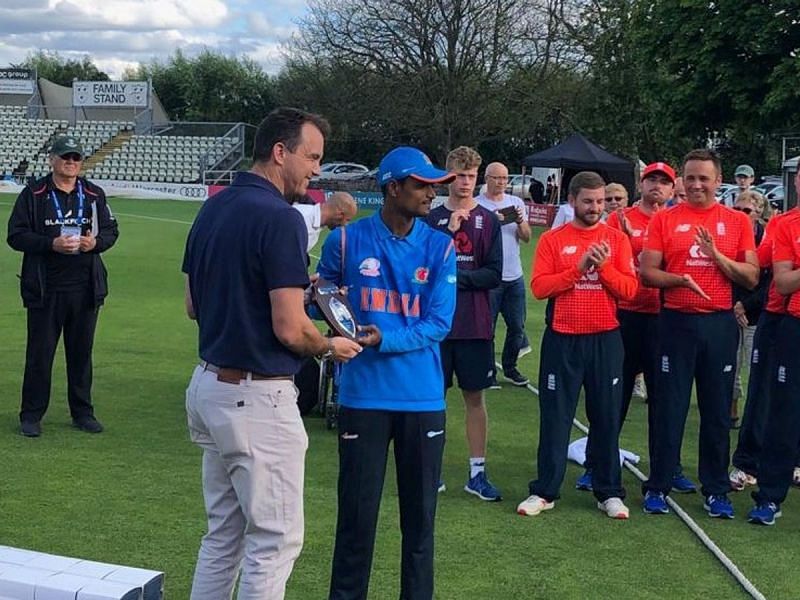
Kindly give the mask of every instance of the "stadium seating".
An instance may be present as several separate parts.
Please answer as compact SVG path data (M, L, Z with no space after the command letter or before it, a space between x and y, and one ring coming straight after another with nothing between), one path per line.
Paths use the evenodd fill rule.
M88 178L153 182L184 183L202 181L202 169L211 169L234 154L237 139L221 136L133 135L134 123L127 121L78 121L72 127L67 120L49 119L28 119L25 106L0 106L0 179L21 176L25 166L24 176L41 177L49 172L47 154L50 144L58 135L71 134L81 141L86 155L84 165L85 174Z

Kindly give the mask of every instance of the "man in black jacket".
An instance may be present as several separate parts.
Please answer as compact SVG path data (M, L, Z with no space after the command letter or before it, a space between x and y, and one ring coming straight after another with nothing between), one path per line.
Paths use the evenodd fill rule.
M114 245L118 236L117 224L107 204L103 190L79 175L84 155L80 141L70 136L62 136L53 143L50 153L51 174L27 186L18 197L9 220L7 241L10 247L23 253L20 287L23 304L27 310L27 347L20 416L22 435L37 438L41 433L41 421L49 405L52 365L59 338L63 332L68 384L68 399L73 425L85 432L100 433L104 427L95 419L91 396L92 374L91 354L98 311L107 293L107 273L99 255Z

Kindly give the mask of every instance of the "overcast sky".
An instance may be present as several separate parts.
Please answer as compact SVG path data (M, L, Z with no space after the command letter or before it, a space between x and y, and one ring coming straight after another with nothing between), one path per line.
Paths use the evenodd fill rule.
M247 56L260 63L267 72L276 73L282 64L281 45L295 29L293 21L302 16L307 8L304 0L0 0L0 67L20 62L31 52L43 49L57 52L64 57L80 58L88 54L99 68L117 79L126 67L149 62L154 58L164 60L180 48L188 54L196 54L204 48L230 55Z

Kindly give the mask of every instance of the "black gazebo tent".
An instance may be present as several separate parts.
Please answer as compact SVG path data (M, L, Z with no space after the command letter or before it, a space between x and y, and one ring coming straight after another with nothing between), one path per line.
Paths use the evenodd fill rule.
M597 172L608 183L614 182L622 184L628 191L629 198L633 201L636 192L635 179L635 166L633 162L617 156L595 144L579 133L575 133L563 142L549 149L528 156L521 162L526 166L559 168L563 170L560 194L561 198L566 198L566 190L573 175L578 172L584 170Z

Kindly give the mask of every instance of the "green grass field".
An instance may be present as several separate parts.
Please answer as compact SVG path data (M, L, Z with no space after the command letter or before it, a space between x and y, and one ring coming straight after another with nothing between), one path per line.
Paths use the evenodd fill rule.
M20 302L16 277L21 257L3 244L0 250L0 389L4 389L0 410L0 544L166 571L167 598L187 599L200 537L205 529L200 482L200 451L187 440L183 393L196 360L196 326L183 315L183 287L180 264L188 226L199 207L197 203L116 199L111 202L120 224L120 241L105 257L110 276L110 295L100 315L94 354L96 411L107 432L94 437L71 429L65 398L63 354L57 354L52 399L41 439L27 439L17 434L17 418L25 342L25 313ZM527 495L527 481L534 475L538 425L538 402L530 392L509 386L487 393L491 426L488 463L490 477L504 491L504 502L487 505L461 491L467 473L462 401L457 393L449 394L449 425L443 472L449 490L440 498L436 536L437 599L742 598L747 596L676 516L650 517L641 514L638 480L624 470L632 516L628 522L607 520L595 507L592 495L572 489L580 468L571 465L556 509L539 517L523 519L515 514L516 504ZM744 516L751 503L748 493L732 496L738 516L730 523L706 517L698 495L676 498L768 598L797 598L800 576L790 568L799 549L800 505L793 490L777 527L759 528L746 524ZM320 418L307 418L310 446L307 458L305 547L289 583L288 598L302 600L326 597L335 523L337 458L335 433L326 431ZM397 598L400 541L394 479L389 471L380 520L370 598ZM642 470L647 472L645 405L635 399L622 438L622 446L643 455ZM693 409L687 427L683 460L687 473L696 479L697 415ZM529 300L528 334L536 349L542 331L544 303ZM538 362L537 351L521 360L521 370L536 381ZM14 197L0 195L0 212L6 220ZM780 574L777 558L782 555L789 570ZM529 266L532 247L525 248L524 264Z

